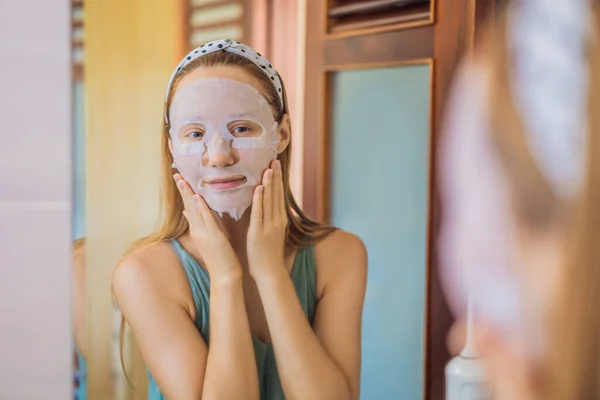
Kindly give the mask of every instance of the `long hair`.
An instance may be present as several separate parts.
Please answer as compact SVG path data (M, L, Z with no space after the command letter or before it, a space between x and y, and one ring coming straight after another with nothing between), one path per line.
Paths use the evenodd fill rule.
M600 282L600 53L599 39L600 14L598 6L594 6L592 16L594 27L592 36L588 42L589 75L587 141L587 165L583 185L575 200L560 197L542 173L527 144L524 125L518 114L509 85L510 72L507 48L507 12L503 13L493 26L489 27L480 47L476 48L476 58L491 70L492 77L490 94L491 126L493 140L509 182L512 202L519 227L533 233L540 233L548 229L561 229L565 234L565 261L563 278L557 291L556 306L546 328L549 333L549 345L540 365L538 394L540 398L551 400L588 400L600 398L600 313L597 308Z

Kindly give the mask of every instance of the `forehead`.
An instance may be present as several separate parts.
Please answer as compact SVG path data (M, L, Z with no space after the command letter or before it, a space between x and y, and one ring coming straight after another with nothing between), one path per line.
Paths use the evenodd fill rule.
M176 129L190 122L210 122L214 124L226 123L234 119L240 118L253 120L265 126L269 125L274 119L271 108L261 93L251 85L233 79L221 77L200 77L196 76L196 80L187 82L176 91L170 109L170 118L172 122L172 126Z
M236 66L211 66L209 67L200 67L196 68L184 76L176 87L176 92L197 81L204 78L221 78L235 81L249 85L259 92L264 95L264 89L260 81L250 73L245 70L244 68Z

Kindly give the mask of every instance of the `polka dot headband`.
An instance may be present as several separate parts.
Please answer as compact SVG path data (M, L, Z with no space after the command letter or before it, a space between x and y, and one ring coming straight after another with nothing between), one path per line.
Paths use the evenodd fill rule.
M165 98L165 102L167 102L169 93L174 80L182 69L187 65L196 59L205 55L219 51L225 51L236 54L251 61L256 65L269 77L277 92L282 105L284 104L283 97L283 88L281 80L278 74L269 61L257 51L246 45L239 42L228 39L220 39L204 44L194 49L188 53L173 72L170 78L166 91ZM165 122L169 124L167 113L168 110L165 107Z

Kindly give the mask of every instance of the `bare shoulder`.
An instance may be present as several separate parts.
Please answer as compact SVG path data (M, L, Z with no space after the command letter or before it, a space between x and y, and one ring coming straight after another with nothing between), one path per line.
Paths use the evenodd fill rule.
M346 231L338 229L323 239L315 245L315 251L317 262L321 260L326 263L341 264L345 264L349 262L352 264L365 264L364 266L366 269L367 253L366 248L362 240L356 235Z
M112 282L114 295L119 303L123 300L127 301L133 297L138 299L151 297L172 298L179 302L186 300L183 296L187 282L184 271L179 266L179 260L168 242L157 242L135 250L123 257L114 269Z
M142 279L151 279L161 274L161 270L160 266L169 258L169 253L168 244L164 242L157 242L145 246L135 250L127 254L120 260L115 269L113 279L117 281L113 283L124 283L131 278Z
M319 242L315 246L315 257L317 266L318 282L318 291L325 289L325 285L339 284L346 283L350 280L359 283L366 282L367 274L368 257L366 248L362 240L356 235L349 232L338 229Z

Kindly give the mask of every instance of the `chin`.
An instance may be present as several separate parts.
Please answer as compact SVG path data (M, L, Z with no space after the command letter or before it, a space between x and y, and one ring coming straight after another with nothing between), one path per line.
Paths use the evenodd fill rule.
M223 215L231 213L239 215L241 218L241 212L248 212L251 208L251 200L243 203L238 202L234 203L224 202L214 202L208 203L209 208L213 211Z

